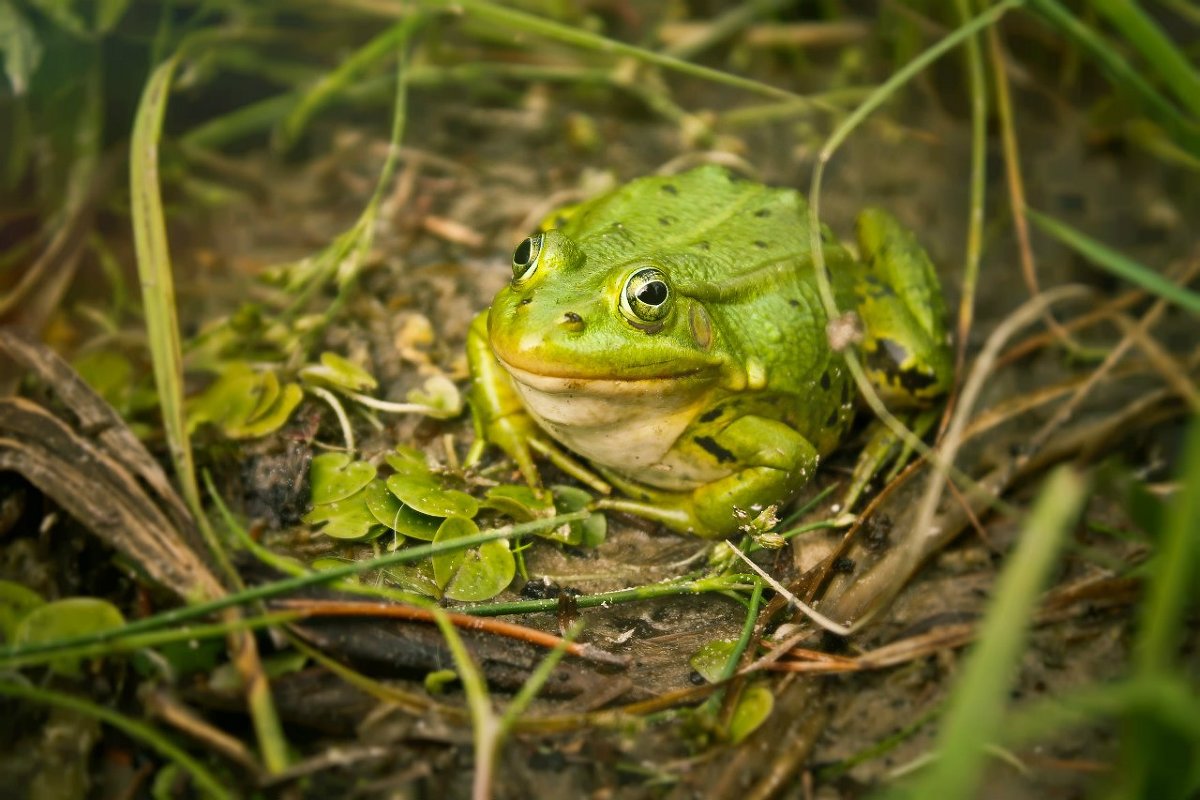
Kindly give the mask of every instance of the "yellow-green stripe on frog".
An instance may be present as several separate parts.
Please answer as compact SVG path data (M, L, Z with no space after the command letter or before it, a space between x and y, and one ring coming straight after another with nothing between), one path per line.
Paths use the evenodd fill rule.
M562 449L580 456L627 497L605 503L695 535L718 538L735 532L768 506L785 503L811 478L822 456L838 445L854 414L856 397L842 358L831 350L812 265L805 199L797 192L737 179L721 168L707 165L677 176L640 178L602 196L550 215L542 231L523 241L513 253L513 279L472 324L467 347L474 378L470 396L478 433L511 455L530 484L540 483L533 452L547 454L575 474L587 475ZM869 374L891 407L921 415L944 395L952 379L941 292L931 263L912 235L884 212L869 209L859 217L860 261L823 229L822 246L840 309L857 309L865 329L860 349Z

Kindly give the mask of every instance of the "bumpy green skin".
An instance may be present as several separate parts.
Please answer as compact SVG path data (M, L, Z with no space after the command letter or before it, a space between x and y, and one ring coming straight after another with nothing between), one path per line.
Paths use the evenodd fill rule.
M721 537L735 532L767 506L787 501L810 479L821 457L838 445L854 414L856 394L841 357L829 348L812 265L806 201L799 193L736 179L722 169L708 165L677 176L643 178L547 219L536 261L497 295L491 309L475 319L467 346L473 374L472 405L479 433L511 455L532 485L539 481L530 449L564 458L555 442L585 458L629 498L606 503L702 537ZM941 292L932 265L913 237L883 211L867 210L858 218L861 261L857 261L824 229L820 238L840 309L857 309L866 331L859 349L870 376L890 405L914 409L928 407L946 392L952 379ZM626 290L631 275L648 267L658 269L670 296L652 309L657 319L640 318Z

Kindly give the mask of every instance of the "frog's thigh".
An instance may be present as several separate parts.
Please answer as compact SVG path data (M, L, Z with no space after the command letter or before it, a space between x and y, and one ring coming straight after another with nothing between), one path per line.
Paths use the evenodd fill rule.
M779 421L756 416L745 416L734 421L712 438L715 444L738 463L739 469L729 476L699 487L693 491L694 514L704 525L725 535L736 531L740 519L733 513L736 508L752 517L765 506L785 500L808 481L816 468L819 457L816 448L798 432Z
M472 322L467 336L466 349L472 380L468 395L477 436L500 448L516 462L521 473L531 485L539 485L540 480L528 441L541 435L534 421L526 412L522 401L503 367L496 358L490 346L487 330L488 311L477 314Z
M946 338L944 302L933 265L913 235L886 212L868 208L858 219L858 234L865 270L856 289L859 300L859 312L865 324L865 336L860 348L870 379L884 397L901 405L923 406L948 391L952 377L952 362Z

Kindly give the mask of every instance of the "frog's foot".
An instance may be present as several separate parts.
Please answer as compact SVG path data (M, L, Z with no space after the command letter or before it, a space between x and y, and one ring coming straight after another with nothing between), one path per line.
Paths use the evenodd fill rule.
M699 486L691 491L675 492L652 489L606 473L607 477L629 498L601 500L596 507L628 512L660 523L672 529L705 538L723 538L747 527L768 506L785 502L808 481L816 467L819 456L812 444L793 429L778 421L748 415L734 421L711 438L709 446L740 466L726 477Z
M877 419L870 424L868 441L862 450L851 477L850 482L842 498L842 508L847 511L851 510L877 475L882 475L884 484L888 482L909 462L913 448ZM919 438L923 438L939 415L939 409L927 409L900 419ZM891 467L886 473L882 472L889 461L893 462Z

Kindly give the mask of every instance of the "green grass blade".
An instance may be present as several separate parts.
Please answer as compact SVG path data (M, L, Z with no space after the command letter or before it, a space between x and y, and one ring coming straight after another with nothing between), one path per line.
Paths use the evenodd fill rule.
M1085 500L1086 484L1078 474L1065 467L1050 474L1024 524L1016 547L998 580L980 631L978 643L967 658L962 678L954 688L938 740L938 759L907 796L926 798L972 798L988 759L987 747L999 738L1003 713L1016 666L1025 647L1032 615L1061 547Z
M1085 257L1088 261L1115 275L1186 309L1194 314L1200 314L1200 294L1174 284L1154 271L1055 219L1027 207L1027 215L1041 229Z
M1101 65L1115 85L1124 89L1139 100L1149 115L1192 154L1200 156L1200 127L1181 113L1179 109L1166 99L1123 58L1120 53L1091 28L1072 15L1068 10L1055 0L1029 0L1030 6L1061 31L1071 37Z
M1138 50L1180 102L1194 115L1200 119L1200 76L1184 55L1137 4L1128 0L1093 0L1092 5Z
M170 86L178 61L177 55L158 66L145 86L133 127L130 160L130 201L138 270L155 379L167 442L175 472L186 501L194 514L201 508L190 443L186 434L182 379L182 351L178 329L173 278L167 242L166 227L158 179L158 146Z
M783 99L805 99L801 95L758 81L742 77L604 37L589 31L556 22L543 17L509 8L484 0L425 0L424 5L467 12L473 19L493 22L511 29L540 36L591 51L630 58L684 74L758 94Z
M1135 662L1137 671L1146 677L1164 672L1177 660L1177 648L1187 606L1196 601L1195 582L1200 576L1200 449L1200 417L1193 417L1184 447L1179 485L1172 500L1163 535L1155 552L1151 578L1148 583L1142 608L1141 629L1135 648Z

